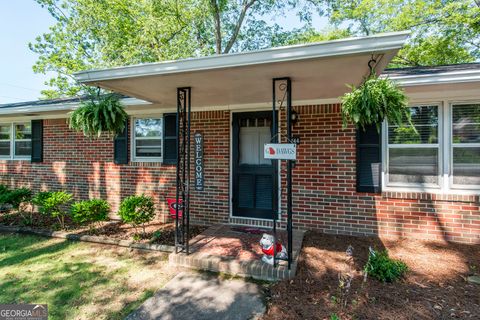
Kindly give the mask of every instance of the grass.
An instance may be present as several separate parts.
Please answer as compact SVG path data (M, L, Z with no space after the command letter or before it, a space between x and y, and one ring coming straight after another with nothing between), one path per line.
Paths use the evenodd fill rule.
M0 303L47 303L49 310L49 319L120 319L126 316L166 283L173 275L167 269L167 255L155 252L145 252L109 246L14 234L0 234Z

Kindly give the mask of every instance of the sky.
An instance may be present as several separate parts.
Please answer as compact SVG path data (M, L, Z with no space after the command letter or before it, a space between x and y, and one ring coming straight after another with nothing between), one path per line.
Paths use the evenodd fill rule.
M28 42L34 42L36 37L48 31L50 26L54 24L55 20L51 17L47 10L41 7L38 3L33 0L0 0L0 104L37 100L41 96L40 91L48 87L43 83L48 80L52 75L35 74L31 68L39 57L28 48ZM289 12L286 17L275 17L275 22L280 24L287 30L301 26L294 12ZM312 24L319 30L324 28L326 24L325 19L315 16Z

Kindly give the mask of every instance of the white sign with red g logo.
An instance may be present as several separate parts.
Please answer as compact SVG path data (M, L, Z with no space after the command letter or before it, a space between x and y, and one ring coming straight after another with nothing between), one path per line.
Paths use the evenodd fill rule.
M296 160L296 144L264 144L264 158L267 159L292 160Z

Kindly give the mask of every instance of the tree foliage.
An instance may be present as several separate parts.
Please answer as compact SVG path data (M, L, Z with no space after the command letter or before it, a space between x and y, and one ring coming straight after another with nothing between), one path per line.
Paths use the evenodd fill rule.
M273 34L283 32L278 25L271 26L264 20L264 16L289 5L289 1L261 0L242 0L238 1L216 0L140 0L136 1L126 0L35 0L55 18L56 22L48 32L38 37L29 46L39 57L33 68L36 73L54 72L58 75L48 82L52 89L41 92L45 98L53 98L61 96L70 96L82 93L85 89L75 84L72 74L82 70L161 61L270 47Z
M408 44L402 49L394 60L391 66L418 66L448 64L470 62L480 59L480 1L470 0L309 0L309 5L328 18L332 26L345 29L353 35L368 35L383 32L411 30L412 34ZM309 19L311 11L305 10L306 14L305 19Z
M35 0L55 18L56 22L47 33L40 36L28 46L39 56L33 68L36 73L55 72L56 76L48 81L51 89L42 92L45 98L76 95L87 90L73 82L72 74L82 70L160 61L258 49L274 46L327 40L392 31L412 30L413 34L408 43L398 54L391 66L410 66L433 65L468 62L480 59L480 1L469 0L229 0L41 0ZM285 30L271 19L293 9L298 13L302 26L293 30ZM330 24L328 28L317 32L312 19L314 13L327 17Z

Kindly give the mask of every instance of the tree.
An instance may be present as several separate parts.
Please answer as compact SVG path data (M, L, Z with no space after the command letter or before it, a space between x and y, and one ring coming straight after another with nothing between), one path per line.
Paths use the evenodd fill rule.
M217 0L140 0L136 1L126 0L35 0L56 19L56 24L50 28L49 32L38 37L34 43L29 44L30 49L40 56L32 69L38 73L54 72L58 75L47 83L53 88L42 92L45 98L76 95L88 90L75 84L72 73L87 69L100 68L201 56L262 48L271 46L269 39L273 38L273 34L284 32L278 25L270 26L262 18L293 4L284 1L266 0L241 0L237 1Z
M412 36L408 44L402 49L394 60L391 66L412 66L449 64L474 61L480 59L480 1L475 0L310 0L307 4L314 7L322 14L328 17L333 26L346 28L352 35L368 35L381 32L412 30ZM305 20L310 16L306 15Z

